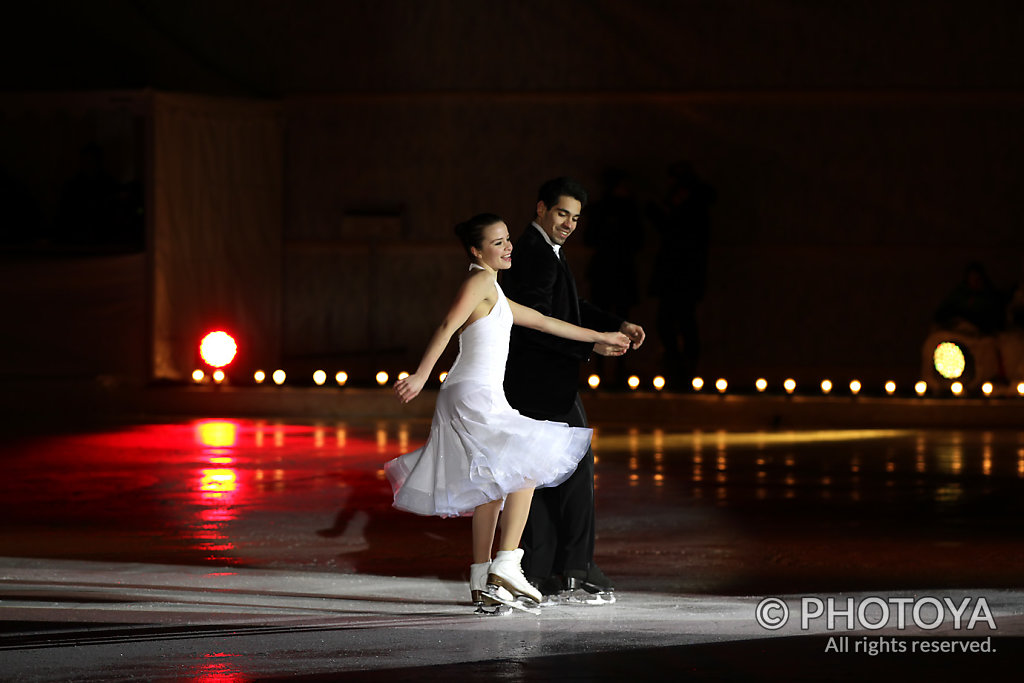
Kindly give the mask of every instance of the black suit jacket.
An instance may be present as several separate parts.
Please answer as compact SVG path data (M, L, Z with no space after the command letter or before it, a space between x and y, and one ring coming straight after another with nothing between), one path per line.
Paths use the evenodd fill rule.
M593 348L593 343L573 341L515 325L512 330L504 384L506 396L511 406L522 412L555 417L569 413L577 396L580 363L588 359ZM618 330L624 320L602 311L579 297L574 279L566 263L558 257L536 227L529 225L515 244L512 256L512 267L502 273L502 287L509 299L547 315L578 325L602 331Z

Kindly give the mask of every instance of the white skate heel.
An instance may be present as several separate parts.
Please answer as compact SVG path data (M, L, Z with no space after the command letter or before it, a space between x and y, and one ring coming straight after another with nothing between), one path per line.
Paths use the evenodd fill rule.
M540 604L543 598L538 590L526 580L521 568L522 548L510 551L499 551L490 566L487 584L486 596L508 606L533 613L540 613L533 607L520 604L517 598L524 597L536 605Z
M471 564L470 571L470 582L471 598L473 605L477 608L475 613L488 614L495 613L485 608L492 607L496 608L502 603L487 595L487 579L491 562Z

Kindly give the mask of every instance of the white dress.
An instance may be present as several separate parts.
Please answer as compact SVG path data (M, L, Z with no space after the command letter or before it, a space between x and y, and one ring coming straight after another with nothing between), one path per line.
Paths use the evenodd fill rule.
M459 336L459 353L439 391L427 442L423 447L388 462L384 467L394 492L394 507L421 515L457 516L471 514L475 507L524 488L559 485L570 476L589 448L592 429L571 427L563 423L535 420L522 415L508 404L503 389L510 330L513 323L512 311L499 285L495 283L497 301L488 315L471 323Z

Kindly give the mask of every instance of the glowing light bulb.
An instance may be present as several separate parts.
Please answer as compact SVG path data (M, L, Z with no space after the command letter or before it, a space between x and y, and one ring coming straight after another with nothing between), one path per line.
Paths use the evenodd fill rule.
M794 393L796 388L796 384L795 380L791 378L787 378L782 385L787 393L790 394Z
M937 372L943 377L947 379L955 379L961 377L966 369L966 358L964 353L960 346L953 342L942 342L936 346L933 352L933 364Z
M212 379L213 379L215 383L219 384L223 382L225 378L225 374L223 370L217 368L212 375Z
M892 395L896 390L896 386L895 382L890 380L885 383L885 390L888 395Z
M640 384L640 380L639 377L635 375L631 375L627 380L627 384L630 389L633 390L637 390Z
M260 384L264 382L266 378L266 373L262 370L256 370L253 375L255 383Z
M658 391L660 391L665 388L666 383L666 379L662 376L658 375L653 378L652 383L653 387Z
M439 374L439 379L442 384L446 379L448 375L448 371L444 371Z
M1019 395L1024 396L1024 382L1022 382L1017 384L1017 391Z
M958 381L951 383L950 389L952 393L956 396L960 396L963 392L964 388L962 383Z
M599 386L601 381L599 376L595 374L591 374L588 378L587 382L591 389L597 389Z
M982 391L986 396L990 396L995 388L991 382L986 382L981 386Z
M923 381L919 381L915 383L915 391L918 396L923 396L927 391L927 383Z
M276 385L282 385L286 379L286 375L285 371L281 369L276 369L272 374L272 379Z
M335 378L336 383L340 386L344 386L348 380L348 373L344 371L340 371L336 373Z
M194 382L199 383L203 381L205 374L201 369L195 369L191 375Z
M313 380L316 385L321 386L326 382L327 376L325 371L321 370L318 370L313 373Z
M823 379L820 386L823 394L829 394L833 386L831 381L828 379Z
M723 393L727 390L728 384L727 380L723 378L719 378L715 384L716 389L721 393Z
M857 395L862 388L862 383L858 380L855 379L850 382L849 387L852 394Z
M755 387L758 392L764 392L767 387L767 380L763 378L758 378L755 382Z
M200 343L199 349L201 358L212 367L223 367L230 363L234 358L237 352L237 345L234 339L227 333L223 331L215 331L204 336Z
M691 382L692 386L695 391L701 391L704 385L704 380L700 377L694 377Z
M382 370L377 373L375 377L377 383L382 386L387 384L389 377L388 373Z
M406 378L409 377L409 373L405 371L403 371L398 374L397 379L401 380Z

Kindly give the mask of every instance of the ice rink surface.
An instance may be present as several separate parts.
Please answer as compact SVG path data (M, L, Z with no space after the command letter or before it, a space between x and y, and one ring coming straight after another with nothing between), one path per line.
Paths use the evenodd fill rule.
M778 432L699 432L626 425L597 430L598 563L617 585L615 605L551 604L538 615L477 616L468 603L469 519L421 518L394 510L381 464L423 442L429 425L424 421L317 422L208 419L31 434L5 440L0 450L5 475L0 482L0 679L34 681L141 680L179 681L320 680L1017 680L1024 655L1024 431L862 430Z

